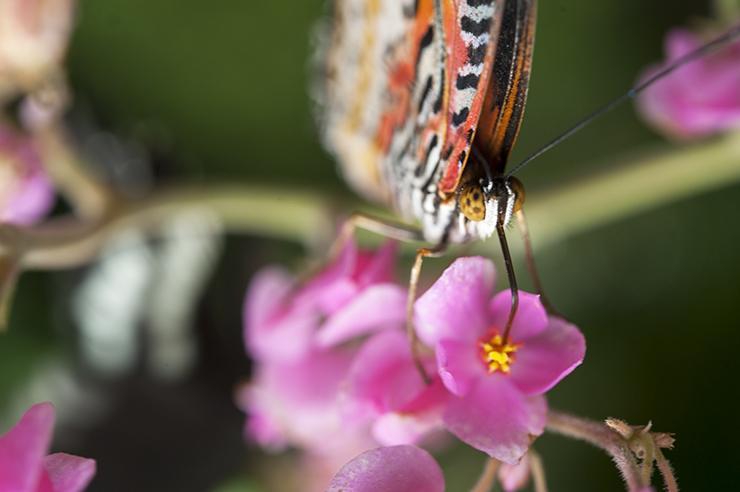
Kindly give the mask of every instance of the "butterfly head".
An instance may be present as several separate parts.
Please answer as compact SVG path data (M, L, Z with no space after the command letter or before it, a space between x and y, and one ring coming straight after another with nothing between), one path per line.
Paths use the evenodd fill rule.
M460 211L465 218L472 222L479 222L484 229L490 230L490 234L499 225L506 227L514 214L522 208L525 198L525 192L522 184L516 177L497 176L495 177L484 177L474 181L469 181L461 186L458 199Z

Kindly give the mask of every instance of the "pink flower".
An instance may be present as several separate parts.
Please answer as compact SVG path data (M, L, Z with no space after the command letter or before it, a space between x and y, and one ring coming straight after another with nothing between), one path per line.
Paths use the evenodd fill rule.
M299 285L296 280L282 270L271 268L258 273L248 291L244 305L245 341L248 353L258 361L298 359L311 349L332 347L369 332L402 325L405 318L406 290L392 282L396 248L395 243L389 243L376 253L359 250L354 242L349 241L336 260L303 285Z
M511 301L510 291L502 291L490 299L494 283L494 267L490 261L479 257L457 259L415 304L415 324L420 339L435 350L438 372L447 390L453 394L443 414L447 429L468 444L505 463L516 464L528 449L533 437L541 434L544 429L547 406L543 395L582 362L585 354L585 341L578 328L560 319L548 316L537 296L520 291L520 305L508 340L502 339Z
M248 414L245 431L247 436L265 448L277 451L290 446L324 455L341 455L346 459L346 450L355 453L367 448L372 442L364 428L346 426L343 422L339 398L342 381L350 366L355 349L342 349L315 351L296 361L286 362L268 361L256 366L254 379L237 396L240 405Z
M50 209L53 204L54 196L52 185L41 164L40 158L32 142L29 138L18 134L6 127L0 125L0 221L22 225L31 224L43 217Z
M11 430L0 438L0 492L78 492L85 488L95 473L96 461L61 453L46 455L51 442L54 419L54 407L49 403L41 403L31 407Z
M332 480L326 492L405 492L409 491L440 492L444 491L445 486L443 474L439 466L429 453L419 448L407 445L374 449L361 454L342 467Z
M435 377L428 385L422 378L413 361L408 338L402 330L386 330L375 335L363 344L354 359L346 376L344 401L348 421L370 422L374 439L382 445L413 444L418 442L432 431L442 428L442 415L449 396L439 377ZM433 374L434 360L425 360L428 374Z
M247 434L265 447L277 449L290 445L322 455L341 456L345 462L347 449L354 454L373 445L366 422L358 422L351 426L345 424L340 400L344 381L358 350L357 344L345 343L377 330L400 329L404 323L406 290L392 282L395 257L395 244L389 244L374 253L359 250L354 242L349 242L336 260L303 285L281 270L267 269L257 275L246 296L244 313L245 325L244 335L248 354L256 360L254 380L238 396L240 405L249 415L246 426Z
M687 64L646 90L638 100L638 108L645 118L659 129L672 137L685 139L704 136L734 128L740 128L740 41L736 41L730 45L722 48L717 52ZM704 41L700 36L685 29L674 29L666 36L665 47L667 62L673 61L698 48ZM640 78L644 80L657 72L661 67L655 66L648 69Z

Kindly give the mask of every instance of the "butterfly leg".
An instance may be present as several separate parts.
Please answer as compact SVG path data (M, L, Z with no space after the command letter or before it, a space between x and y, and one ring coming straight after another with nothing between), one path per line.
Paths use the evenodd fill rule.
M540 295L540 300L549 314L564 318L554 307L545 293L541 279L536 264L535 260L527 222L523 209L519 209L515 214L517 222L523 241L525 252L526 265L533 283L536 291Z
M413 361L423 380L429 385L431 379L424 368L421 359L420 349L422 348L417 336L414 325L414 306L416 299L419 280L424 259L428 257L438 257L444 254L448 246L446 241L442 241L437 245L431 248L421 248L417 250L415 260L410 275L409 286L406 310L406 328L407 334L411 348Z
M352 236L357 228L362 229L403 242L424 241L424 237L419 229L413 227L360 213L354 213L344 224L332 249L332 255L335 256ZM428 383L432 381L421 364L421 353L422 347L414 328L413 313L423 261L427 257L437 257L443 254L447 248L447 243L444 239L436 246L429 248L418 248L410 276L406 310L406 329L411 349L413 361L423 380Z
M511 298L511 305L503 336L504 343L508 343L512 324L518 309L519 302L518 287L511 255L506 238L505 231L503 223L499 222L496 228L499 239L507 274L508 280L512 295Z
M421 230L412 226L376 217L363 213L355 212L345 221L341 228L337 238L334 242L330 251L330 257L335 258L343 248L346 243L354 234L357 229L365 230L392 239L402 242L414 242L425 241Z

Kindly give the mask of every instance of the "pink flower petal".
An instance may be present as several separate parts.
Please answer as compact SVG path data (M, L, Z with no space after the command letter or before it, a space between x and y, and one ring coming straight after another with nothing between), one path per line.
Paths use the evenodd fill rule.
M251 396L248 387L246 392L242 393L237 397L245 402L245 406L244 410L249 412L245 422L244 433L245 438L255 442L265 449L276 452L281 451L289 445L287 438L280 427L280 423L273 420L268 408L267 410L262 408L259 401L259 395Z
M442 422L442 413L449 395L437 377L429 385L425 384L413 362L408 340L404 332L394 330L380 333L374 336L362 346L347 376L343 401L346 421L356 423L372 422L373 434L378 442L385 445L408 444L415 443L431 430L441 428Z
M339 390L355 354L354 350L312 351L301 360L287 363L264 362L258 366L254 382L238 395L240 407L258 421L247 423L247 432L254 431L257 439L265 438L276 447L286 443L312 450L326 452L331 448L341 446L343 439L354 438L348 428L342 425L340 408L338 402ZM326 436L334 436L331 440Z
M482 335L489 323L487 303L494 284L495 270L491 261L481 257L464 257L456 260L444 271L442 275L415 303L415 325L418 336L426 345L435 346L440 340L447 339L473 340Z
M48 449L51 441L54 422L54 407L49 403L41 403L33 406L23 415L18 423L7 433L0 438L0 491L33 492L40 481L42 473L44 456Z
M358 265L357 272L357 281L362 286L384 283L393 283L395 276L395 265L398 252L398 244L394 241L388 241L378 250L370 255L369 260L365 265Z
M331 285L341 279L346 278L350 278L358 257L359 251L355 240L348 240L336 258L317 274L306 286L305 291L317 290L320 291Z
M360 415L364 414L377 415L398 410L427 388L413 363L408 340L403 332L394 330L379 333L365 343L357 354L347 375L346 387L348 403L355 407L353 413Z
M528 483L531 471L529 454L525 454L521 461L517 465L512 465L505 463L502 464L498 471L498 477L505 492L514 492L524 488Z
M380 448L364 452L342 467L332 480L326 492L407 492L411 491L440 492L444 490L444 478L440 467L429 453L417 447L406 445Z
M85 488L92 479L96 470L96 464L94 460L79 457L63 453L58 453L47 456L44 460L44 466L52 484L54 492L79 492L85 489Z
M314 335L319 323L319 316L314 313L290 313L274 323L262 327L258 330L248 330L247 346L251 357L261 361L288 362L298 360L311 350L314 343Z
M712 54L685 65L647 89L637 100L638 109L646 119L669 136L681 139L697 138L733 128L740 128L740 45L737 41ZM696 33L683 29L674 29L667 35L665 45L668 62L673 61L699 47L703 41ZM654 75L664 65L649 67L639 79L644 80Z
M254 358L261 360L276 360L285 361L298 359L311 348L313 333L318 325L318 314L307 310L292 309L290 295L295 287L292 277L281 269L267 268L255 276L246 295L243 314L244 324L244 336L247 352Z
M408 414L436 413L442 410L451 396L439 378L433 378L431 382L425 385L421 392L398 409L401 413Z
M246 295L244 305L244 320L246 327L247 335L252 335L248 332L257 332L252 336L258 336L265 325L269 325L277 317L281 314L294 286L294 281L292 276L281 268L270 267L260 271L253 277ZM249 340L248 336L244 339Z
M54 486L49 477L49 475L46 470L41 470L40 478L33 492L56 492Z
M46 215L52 207L55 198L53 186L51 181L42 165L41 158L32 139L27 136L19 134L0 124L0 159L4 171L0 185L0 222L4 222L22 225L28 225L36 223Z
M328 318L317 334L316 339L319 346L327 347L339 344L356 337L375 331L391 328L403 327L405 323L407 294L405 288L392 284L377 284L369 287Z
M548 324L547 312L540 301L538 295L519 290L519 305L511 328L511 338L516 342L524 341L544 331ZM511 308L511 291L507 289L496 294L490 303L491 325L500 330L504 330Z
M441 415L434 415L430 414L420 415L411 415L394 412L379 416L373 423L372 434L376 441L385 446L389 446L407 444L415 444L419 442L433 430L441 428Z
M488 375L483 362L480 358L476 344L469 341L449 340L442 340L436 347L437 364L439 374L445 386L449 391L458 396L463 396L469 392L471 387L477 379Z
M22 225L29 225L37 223L41 219L50 211L54 203L55 197L54 189L51 181L41 168L29 174L16 192L9 197L2 215L2 221Z
M355 241L350 239L338 256L323 270L310 281L296 296L295 303L298 307L307 306L317 308L325 315L332 315L343 307L365 288L371 285L382 283L390 283L392 279L397 247L392 241L376 252L371 252L359 250Z
M450 396L439 378L435 378L430 384L425 386L416 396L401 407L390 413L383 414L376 418L373 424L373 435L378 442L386 446L402 444L416 444L435 430L441 430L443 425L443 414Z
M586 347L583 335L576 327L559 318L551 317L550 326L541 334L524 342L516 354L516 360L512 366L510 375L512 382L526 395L542 394L550 389L578 366L584 360Z
M527 451L534 437L543 433L545 423L546 405L543 397L526 398L509 380L506 376L494 374L489 377L479 379L477 383L465 397L452 399L444 416L445 423L448 429L460 439L469 445L488 454L492 457L505 463L516 464Z
M354 240L349 240L336 258L311 280L307 284L301 291L296 299L296 305L306 305L318 307L324 314L331 314L337 310L356 294L359 288L353 276L361 254Z
M675 60L688 54L699 47L700 43L695 35L689 31L684 29L673 29L665 36L664 46L664 50L669 60ZM702 66L703 59L699 59L696 63L691 63L679 69L684 72L684 75L697 72L696 68Z

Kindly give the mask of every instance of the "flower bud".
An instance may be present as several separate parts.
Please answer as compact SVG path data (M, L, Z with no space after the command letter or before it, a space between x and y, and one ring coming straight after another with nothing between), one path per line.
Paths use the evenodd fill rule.
M713 53L686 64L645 90L638 100L638 109L647 121L659 131L673 138L686 139L702 137L734 129L740 129L740 41L736 40ZM667 63L675 61L699 48L703 44L718 34L704 36L685 29L675 29L668 34L665 42ZM656 73L661 67L655 66L648 69L640 79L645 80Z

